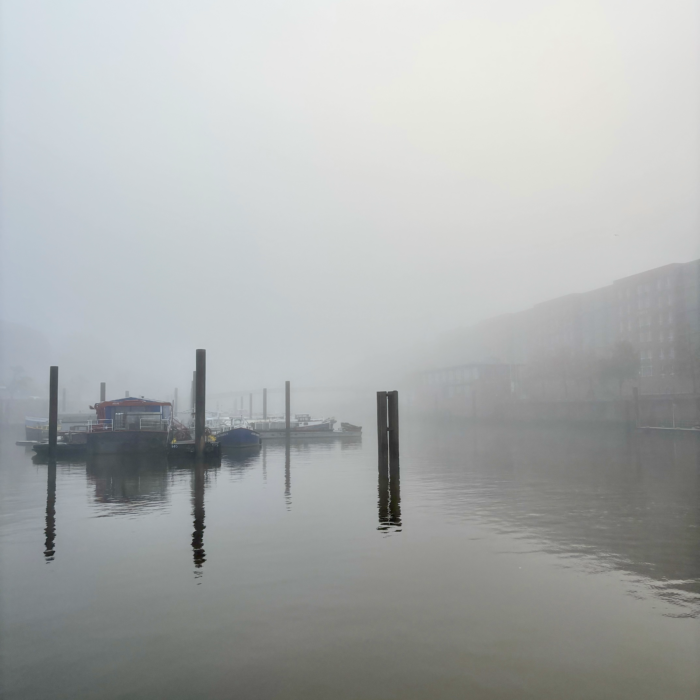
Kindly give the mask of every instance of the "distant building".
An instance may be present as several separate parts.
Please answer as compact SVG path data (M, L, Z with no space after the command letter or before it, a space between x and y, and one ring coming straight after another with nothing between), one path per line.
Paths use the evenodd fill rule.
M566 354L577 358L579 369L572 364L571 375L581 374L580 367L587 359L610 357L622 343L629 343L639 360L634 381L643 393L698 393L700 389L700 260L687 263L674 263L614 281L610 286L588 292L568 295L538 304L530 309L486 320L451 339L452 355L458 354L466 362L477 362L486 356L503 365L523 365L524 369L551 364L556 356ZM564 376L564 392L568 380Z
M409 394L411 403L419 412L444 413L469 417L493 417L502 405L517 393L517 367L499 363L474 363L425 371L418 374Z

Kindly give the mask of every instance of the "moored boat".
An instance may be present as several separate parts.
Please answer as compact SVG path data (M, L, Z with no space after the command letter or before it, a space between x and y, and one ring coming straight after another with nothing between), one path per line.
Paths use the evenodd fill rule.
M296 414L290 424L289 431L286 430L284 417L275 417L263 420L251 420L249 424L260 436L261 440L272 439L318 439L330 439L361 435L361 426L351 426L353 430L335 429L336 420L332 417L320 419L313 418L308 414Z
M171 403L132 397L97 403L94 407L97 414L97 422L89 423L86 438L87 451L93 454L110 454L134 452L163 452L167 451L172 408Z
M258 447L261 443L261 438L258 432L250 428L248 422L242 419L231 418L229 426L225 426L212 433L214 439L224 447Z

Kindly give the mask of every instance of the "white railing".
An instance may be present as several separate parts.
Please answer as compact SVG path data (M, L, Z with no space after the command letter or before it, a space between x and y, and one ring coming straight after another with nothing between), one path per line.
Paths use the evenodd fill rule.
M100 419L96 421L88 421L87 428L87 432L96 432L113 431L113 419Z
M157 417L152 418L148 417L144 418L139 418L138 422L134 421L125 421L115 425L113 419L102 419L95 421L90 421L84 426L80 426L79 430L90 432L105 432L134 430L143 431L167 431L169 428L169 421L160 417L160 414L156 414Z
M141 418L139 421L139 430L146 430L167 431L169 426L169 421L160 418L153 418L155 419L147 418Z

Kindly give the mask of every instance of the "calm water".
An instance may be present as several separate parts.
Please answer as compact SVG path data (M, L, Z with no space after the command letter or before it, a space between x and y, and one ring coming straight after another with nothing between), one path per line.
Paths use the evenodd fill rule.
M692 436L628 436L618 431L413 427L403 424L400 485L378 484L374 436L343 444L268 445L260 452L227 456L220 466L202 473L156 461L59 464L54 474L13 443L21 434L3 434L0 471L2 507L0 526L2 685L3 698L263 698L338 698L613 699L697 699L700 695L700 441Z

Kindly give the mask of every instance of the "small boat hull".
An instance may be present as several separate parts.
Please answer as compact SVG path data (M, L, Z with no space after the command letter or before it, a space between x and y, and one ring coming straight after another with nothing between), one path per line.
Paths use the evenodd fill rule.
M168 452L168 458L176 461L180 460L189 461L193 460L196 456L196 449L194 440L189 440L170 444ZM218 442L206 441L204 447L204 457L205 461L220 461L222 448Z
M216 441L225 448L232 447L253 447L261 445L261 437L257 432L246 428L240 427L221 432L215 435Z
M148 452L167 452L168 444L168 433L164 431L123 430L117 431L92 432L87 434L87 451L93 455L102 454L114 454Z
M314 431L291 429L288 434L286 430L268 430L260 433L261 439L266 440L282 439L301 440L316 439L325 440L352 437L361 437L362 432L348 432L332 430L320 430Z

